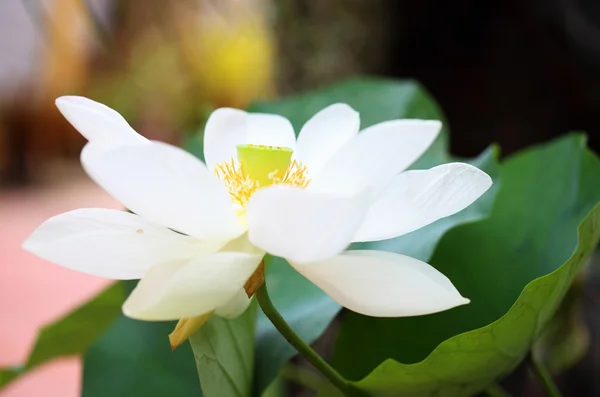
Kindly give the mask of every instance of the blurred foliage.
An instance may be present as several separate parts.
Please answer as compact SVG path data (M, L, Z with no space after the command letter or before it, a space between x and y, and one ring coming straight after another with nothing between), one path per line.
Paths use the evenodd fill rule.
M225 106L245 108L251 101L270 97L275 93L274 80L275 57L274 38L265 14L266 2L257 0L234 1L228 0L217 2L205 1L201 3L199 12L191 12L183 7L175 8L181 14L181 20L187 22L180 25L180 45L191 75L199 90L199 98L216 106Z
M115 283L92 299L64 317L51 324L45 326L40 330L32 351L25 365L21 367L0 369L0 389L13 380L33 369L51 360L61 357L84 354L99 336L104 332L120 313L120 305L125 299L123 284Z
M109 106L121 113L137 131L149 138L175 143L181 142L204 121L207 111L222 106L245 107L254 99L269 98L275 94L274 77L276 51L271 27L267 18L270 3L265 0L187 0L175 2L147 0L142 7L136 2L105 2L100 6L95 2L74 0L51 2L25 1L11 9L22 7L27 13L41 43L30 49L37 62L33 75L25 82L16 86L14 95L0 95L0 180L21 183L43 176L44 165L62 158L75 158L85 142L63 118L54 106L55 98L62 95L84 95Z
M396 31L402 28L403 22L395 12L395 3L383 0L362 1L276 0L273 3L275 16L273 26L277 38L278 62L277 84L281 92L288 94L304 90L318 88L356 75L369 74L388 75L390 63L397 55L393 48Z
M189 344L184 344L172 352L167 335L174 329L176 322L144 322L131 319L120 314L117 321L85 352L82 397L118 397L141 396L149 397L176 396L202 396L193 357ZM136 281L128 281L124 283L130 292L136 286Z

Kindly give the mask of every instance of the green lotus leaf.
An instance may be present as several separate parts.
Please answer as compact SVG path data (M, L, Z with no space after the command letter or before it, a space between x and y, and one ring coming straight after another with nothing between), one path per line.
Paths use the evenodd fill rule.
M240 316L234 319L226 319L213 315L204 326L189 339L195 358L201 385L204 397L213 397L227 396L236 397L250 397L252 393L254 358L254 336L257 310L257 306L255 302Z
M443 237L431 261L432 265L449 277L463 295L471 299L471 304L444 312L421 317L386 319L368 317L349 312L344 316L332 363L346 377L354 380L357 387L375 396L471 396L512 371L527 354L560 304L575 277L597 245L600 238L600 161L586 148L584 136L573 134L553 142L525 151L510 158L501 165L500 174L502 185L491 216L485 220L453 229Z
M174 329L176 322L148 322L133 320L121 314L116 321L89 349L84 357L84 369L82 391L82 397L121 397L140 396L149 397L178 396L202 396L192 352L189 344L185 344L172 351L167 335ZM125 282L129 292L136 286L135 280ZM123 300L116 305L119 311ZM91 319L90 324L96 324Z

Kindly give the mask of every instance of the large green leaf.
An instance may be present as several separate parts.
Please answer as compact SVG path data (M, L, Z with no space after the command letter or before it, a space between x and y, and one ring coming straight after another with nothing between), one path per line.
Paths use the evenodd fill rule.
M173 397L189 397L202 395L190 346L186 343L172 352L167 335L175 328L175 322L145 322L133 320L121 315L108 331L88 350L84 360L83 397L128 397L133 396L156 397L168 396ZM135 286L135 282L127 282L129 291ZM91 319L89 323L96 324Z
M245 313L235 319L226 319L213 315L204 326L189 339L193 350L203 393L205 397L219 397L223 396L240 397L250 397L252 393L252 387L254 360L254 339L257 307L254 301Z
M472 300L471 304L445 312L421 317L394 319L371 318L350 312L345 316L334 355L334 365L349 379L362 379L355 384L376 396L470 396L508 373L522 360L559 304L575 276L600 239L600 186L600 161L585 148L584 137L572 135L510 158L500 167L502 184L492 215L484 221L458 227L443 237L430 263L450 278L460 291Z
M0 370L0 389L23 374L48 361L60 357L83 354L89 347L115 319L119 315L124 297L124 292L122 284L116 283L105 290L91 300L55 322L44 327L40 332L26 364L21 367L4 369Z
M321 90L272 103L264 103L253 106L251 110L284 115L290 119L297 132L311 116L326 106L336 102L346 102L361 113L361 128L386 120L398 118L419 118L444 119L437 107L426 92L414 82L373 79L355 79ZM276 258L268 269L266 278L274 304L299 335L310 344L319 337L340 309L340 306L319 289L296 272L282 259ZM489 213L495 192L493 188L487 195L467 210L457 215L440 221L415 233L403 237L371 245L372 248L402 252L427 261L440 237L449 229L461 223L477 220ZM275 376L283 364L295 354L294 350L261 313L258 318L256 364L256 390L259 394ZM415 164L413 168L426 168L450 160L446 150L446 134L442 133L425 155ZM490 149L473 162L494 176L496 171L495 151Z

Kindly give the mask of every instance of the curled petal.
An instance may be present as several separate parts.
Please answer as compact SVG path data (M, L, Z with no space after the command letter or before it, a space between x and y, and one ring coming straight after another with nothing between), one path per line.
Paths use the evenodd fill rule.
M370 207L364 222L353 241L372 241L393 238L411 232L427 225L437 220L454 214L469 206L490 188L493 180L484 172L468 164L460 163L451 163L438 166L428 170L418 170L408 171L397 175L383 191L380 196Z
M212 311L228 303L242 289L244 284L256 269L262 259L262 255L230 252L221 252L197 258L189 262L173 262L160 264L151 268L147 274L142 279L123 305L123 310L126 315L135 319L148 320L172 320L196 317Z
M94 143L105 147L135 144L141 144L148 143L148 140L137 133L118 112L102 104L84 97L76 96L64 96L56 99L55 104L64 116L87 140Z

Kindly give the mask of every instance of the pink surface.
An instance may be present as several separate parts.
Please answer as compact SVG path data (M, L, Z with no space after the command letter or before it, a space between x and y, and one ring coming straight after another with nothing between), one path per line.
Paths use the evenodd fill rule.
M107 285L108 281L60 267L40 259L22 250L20 244L38 225L51 216L77 208L88 207L121 208L118 203L87 179L78 176L70 182L63 182L56 186L17 191L0 191L0 367L22 363L26 360L40 326L54 320L89 298ZM80 390L81 364L79 358L68 358L55 361L39 368L16 381L0 392L0 397L32 397L36 396L77 397Z

